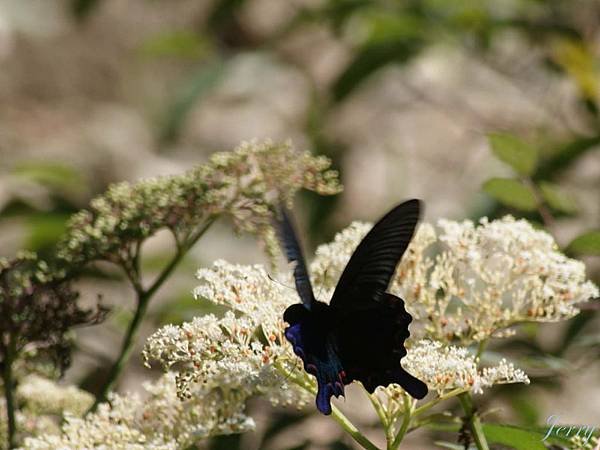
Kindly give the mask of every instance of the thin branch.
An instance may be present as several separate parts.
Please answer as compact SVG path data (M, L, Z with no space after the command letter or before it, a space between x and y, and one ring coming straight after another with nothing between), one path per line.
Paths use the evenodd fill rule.
M538 187L531 179L527 177L523 177L522 180L525 185L528 186L533 193L536 200L537 206L537 210L541 217L545 227L549 229L554 225L555 220L550 210L546 205L543 196Z
M413 416L418 416L432 408L434 406L443 401L469 391L465 388L457 388L452 390L421 406L413 411Z
M136 292L137 302L136 309L132 320L129 324L118 357L110 369L107 377L94 403L86 414L95 411L99 404L106 401L108 393L114 386L128 361L134 346L135 337L146 313L150 300L172 273L190 248L195 244L215 221L217 217L210 217L200 229L188 239L184 246L178 248L175 254L171 260L148 288L145 291L142 286L139 272L125 270ZM135 260L139 257L140 244L136 250ZM139 261L135 261L136 265L139 265Z
M4 393L6 404L6 409L8 422L7 439L8 448L11 449L16 447L16 424L15 413L16 405L14 399L14 383L12 369L13 371L13 364L16 354L15 338L11 337L10 336L8 344L6 347L5 358L3 364L3 368L2 375L4 387Z
M332 412L331 417L338 422L343 429L359 444L366 450L380 450L377 446L361 433L358 429L335 405L332 405ZM300 378L290 373L280 364L276 363L275 368L289 380L316 396L316 387L308 382L307 380Z
M490 450L484 433L480 419L473 405L471 397L469 393L462 393L458 397L466 415L466 419L476 444L478 450Z
M403 419L400 429L396 435L395 439L394 439L390 448L392 450L398 449L409 427L411 420L414 415L414 402L409 398L407 394L403 394L403 404L404 408Z
M381 450L358 430L350 420L334 405L332 405L332 418L337 421L348 434L359 444L366 450Z
M380 400L375 393L371 394L367 392L367 395L378 416L383 427L385 431L386 440L387 444L387 450L391 450L391 446L394 439L392 426L393 420L390 420L387 413Z

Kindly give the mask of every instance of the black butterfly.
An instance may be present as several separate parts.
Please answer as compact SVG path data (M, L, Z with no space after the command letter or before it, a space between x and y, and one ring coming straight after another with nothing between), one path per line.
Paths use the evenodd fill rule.
M288 261L295 262L294 275L296 288L303 303L292 305L285 310L284 319L289 325L285 331L286 338L292 344L294 352L302 359L306 371L316 377L318 385L316 404L318 410L324 414L331 414L331 396L344 396L344 385L358 379L371 394L379 386L397 383L412 396L419 399L423 398L429 390L423 382L406 372L400 365L400 359L407 355L403 343L409 336L408 327L413 318L405 311L403 299L386 292L391 278L412 237L419 218L421 201L409 200L395 207L376 223L355 250L340 278L329 305L317 300L314 295L301 249L289 217L283 208L278 211L277 230Z

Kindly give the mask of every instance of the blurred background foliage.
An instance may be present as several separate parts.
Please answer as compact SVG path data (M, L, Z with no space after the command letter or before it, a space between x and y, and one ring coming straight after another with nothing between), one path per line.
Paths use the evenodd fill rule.
M114 181L181 172L216 150L233 148L241 140L266 137L293 140L296 146L332 157L345 185L344 193L334 198L303 194L298 213L307 246L313 248L353 219L373 220L393 204L408 197L424 198L428 208L425 219L497 217L510 213L547 229L565 252L586 262L591 278L600 283L600 5L595 0L295 0L168 0L1 0L0 15L0 253L9 257L22 247L48 254L64 229L66 219ZM516 337L501 344L532 377L532 387L506 387L482 398L480 408L502 405L488 414L517 425L543 425L548 415L558 413L565 422L598 424L600 324L595 306L583 305L584 312L561 327L524 325ZM91 390L108 365L131 314L130 293L118 275L108 270L93 270L83 283L91 303L99 292L114 309L106 324L80 332L75 364L65 376ZM145 334L162 324L180 322L202 312L190 296L195 268L219 258L247 263L265 260L251 238L230 239L224 224L213 228L200 248L190 254L150 313ZM271 411L258 402L259 431L252 435L216 439L209 448L351 448L351 443L338 441L339 431L310 415ZM158 269L168 258L169 241L159 233L144 250L146 269ZM137 359L131 363L119 387L135 391L148 374ZM421 436L408 438L406 448L420 448ZM357 414L367 428L376 418ZM433 429L448 441L453 436ZM484 357L494 359L493 347Z

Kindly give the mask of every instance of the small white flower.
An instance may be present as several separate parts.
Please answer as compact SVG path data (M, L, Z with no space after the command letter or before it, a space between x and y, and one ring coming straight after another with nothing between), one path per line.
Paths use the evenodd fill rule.
M503 359L496 366L480 368L478 360L463 347L448 346L440 342L426 340L422 340L409 350L408 354L403 360L403 365L409 372L423 381L432 389L437 391L440 395L447 391L459 388L472 391L474 393L482 393L484 388L490 387L496 384L519 383L529 384L529 379L523 371L515 368L512 364Z
M175 450L189 447L201 438L218 434L242 433L254 428L254 421L243 413L246 398L233 391L223 390L206 391L200 388L196 388L188 400L182 401L178 398L174 373L167 373L156 382L143 384L147 399L134 394L124 395L110 394L110 403L102 403L96 412L90 414L83 418L67 414L59 435L49 433L34 437L26 438L22 448L31 450L72 449L164 450Z

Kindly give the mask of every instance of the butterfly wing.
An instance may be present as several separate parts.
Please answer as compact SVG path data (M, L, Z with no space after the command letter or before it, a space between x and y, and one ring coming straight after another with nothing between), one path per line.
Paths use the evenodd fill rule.
M359 310L370 306L366 303L379 300L387 289L391 278L414 233L420 214L421 204L419 200L414 199L405 202L395 207L377 222L357 247L350 259L339 280L330 303L331 306L343 308L346 310L354 308Z
M327 415L332 411L330 401L332 396L343 396L346 377L343 366L337 351L335 336L321 314L314 313L314 309L327 308L327 305L321 304L313 307L313 311L308 312L299 304L293 305L289 308L304 309L304 314L299 314L300 320L290 324L285 331L286 338L292 345L294 353L302 359L305 372L315 376L317 381L317 387L316 406L319 411Z
M413 319L405 309L403 300L389 293L385 293L377 304L369 308L344 314L338 321L335 333L337 345L337 352L344 368L346 375L346 383L356 380L361 381L365 388L372 393L379 386L386 386L392 383L398 384L414 398L423 398L428 392L427 386L422 382L404 370L400 364L400 360L407 354L403 343L409 336L408 326Z
M310 310L315 299L310 280L303 255L299 242L292 223L288 213L283 206L276 212L275 227L279 240L287 258L288 262L295 263L294 272L294 276L296 288L304 306Z
M335 331L338 353L347 374L347 381L360 380L369 392L373 392L377 386L386 386L391 383L398 383L415 398L423 398L427 393L427 385L405 371L400 364L400 359L407 354L403 344L409 335L408 327L413 317L405 310L403 300L386 292L391 278L414 233L420 215L421 201L410 200L397 206L376 223L358 246L341 276L331 301L332 311L336 316L336 327Z
M305 371L316 377L318 389L316 399L316 405L319 411L327 415L332 411L330 402L331 396L341 396L344 392L344 379L345 375L337 352L335 338L332 329L332 319L329 306L315 299L301 249L289 215L285 209L281 208L277 213L276 228L279 239L289 262L295 262L294 277L297 291L303 303L289 306L284 313L284 319L289 325L285 331L285 337L292 345L294 353L302 359Z

